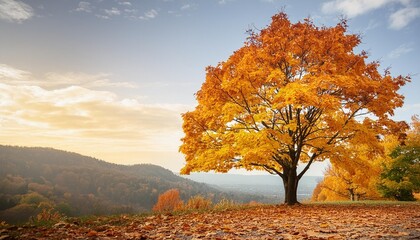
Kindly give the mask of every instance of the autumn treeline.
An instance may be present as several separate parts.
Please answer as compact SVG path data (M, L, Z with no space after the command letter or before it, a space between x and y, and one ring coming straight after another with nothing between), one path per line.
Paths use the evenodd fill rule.
M392 135L384 136L375 149L364 144L355 144L349 145L347 154L331 159L332 165L326 170L324 180L318 184L313 193L312 200L317 201L355 200L374 199L393 199L403 201L413 201L420 191L420 122L418 116L412 116L411 128L403 135L398 137Z

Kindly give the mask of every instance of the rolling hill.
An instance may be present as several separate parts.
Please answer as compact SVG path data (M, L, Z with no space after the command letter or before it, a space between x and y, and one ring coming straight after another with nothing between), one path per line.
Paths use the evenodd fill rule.
M20 147L10 146L0 146L0 219L12 222L24 221L46 208L53 208L64 214L69 216L115 214L122 213L135 213L149 211L156 202L159 195L171 188L176 188L180 190L181 198L185 200L197 194L210 198L215 202L223 198L233 199L238 202L259 201L267 201L264 197L247 194L227 193L209 186L203 183L199 183L176 175L170 171L158 166L147 164L142 164L129 166L109 163L104 161L74 153L47 148Z

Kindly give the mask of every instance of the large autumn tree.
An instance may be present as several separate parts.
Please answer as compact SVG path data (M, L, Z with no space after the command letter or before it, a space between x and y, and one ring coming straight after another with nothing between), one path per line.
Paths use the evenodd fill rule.
M309 19L293 24L283 11L272 17L271 25L258 32L249 31L249 36L244 45L230 56L228 60L206 69L206 80L196 95L198 103L194 111L183 114L183 129L185 133L180 150L186 157L186 164L182 170L185 175L193 171L207 171L226 172L233 168L243 168L249 170L265 170L282 178L285 190L285 204L297 204L297 192L298 182L315 161L321 161L348 152L346 147L351 141L373 145L377 144L377 135L398 130L399 125L389 118L396 107L402 106L404 97L396 93L398 89L408 81L409 77L392 77L389 71L378 73L379 62L366 63L367 52L355 53L354 49L361 41L358 35L348 34L346 21L341 21L334 27L318 27ZM302 163L302 170L298 173L297 166Z

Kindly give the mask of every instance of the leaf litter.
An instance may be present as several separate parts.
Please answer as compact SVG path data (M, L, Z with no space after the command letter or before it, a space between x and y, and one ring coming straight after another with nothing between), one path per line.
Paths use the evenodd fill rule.
M18 226L5 225L0 227L0 240L11 239L161 239L290 239L420 239L420 204L409 204L405 205L335 205L261 206L243 209L185 213L175 215L170 213L150 216L138 216L98 217L85 222L81 222L73 219L60 222L48 227L40 227L28 225Z

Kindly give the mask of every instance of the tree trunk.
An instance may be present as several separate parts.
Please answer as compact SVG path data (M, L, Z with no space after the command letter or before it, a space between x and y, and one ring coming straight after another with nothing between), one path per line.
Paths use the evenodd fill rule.
M355 194L353 189L351 187L349 190L348 188L350 199L351 201L355 201Z
M288 169L290 170L283 172L285 173L283 177L282 176L284 186L285 194L285 199L284 203L288 205L293 205L299 203L297 200L297 194L298 182L299 180L297 176L297 171L295 166L295 168Z

